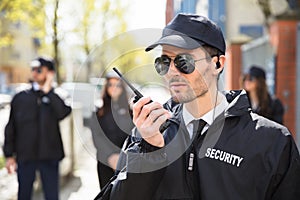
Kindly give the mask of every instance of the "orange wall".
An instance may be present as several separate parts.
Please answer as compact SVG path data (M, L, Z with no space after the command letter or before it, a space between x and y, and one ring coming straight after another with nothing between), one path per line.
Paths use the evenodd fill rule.
M297 47L296 44L297 21L287 21L279 20L271 24L270 31L270 39L273 46L275 47L277 56L276 61L276 95L281 99L283 103L285 108L284 123L289 129L295 137L296 131L296 81L297 77L296 70L296 51Z
M226 73L225 81L226 79L226 90L236 90L241 89L240 78L241 78L242 60L241 49L240 49L242 44L239 43L237 44L232 43L227 49L226 54L226 59L227 57L225 69Z

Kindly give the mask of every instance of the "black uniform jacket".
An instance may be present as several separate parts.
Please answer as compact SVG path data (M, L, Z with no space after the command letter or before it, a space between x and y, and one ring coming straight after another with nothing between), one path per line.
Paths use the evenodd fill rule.
M47 94L45 94L40 91L34 91L32 88L21 92L15 95L11 103L11 107L9 121L5 128L5 139L3 149L6 158L7 157L16 156L18 161L54 160L61 160L64 156L64 152L61 135L59 127L59 121L65 118L71 112L71 108L65 104L63 100L58 95L54 93L53 89Z
M170 127L163 133L165 138L166 146L160 149L152 146L138 137L130 137L125 144L119 163L120 171L112 189L110 199L137 200L179 199L184 200L264 200L275 199L300 200L300 164L299 153L291 135L285 127L251 112L249 102L245 91L232 91L226 94L229 105L225 112L218 117L203 136L196 137L193 142L187 137L188 133L182 119L182 104L174 109L174 116Z

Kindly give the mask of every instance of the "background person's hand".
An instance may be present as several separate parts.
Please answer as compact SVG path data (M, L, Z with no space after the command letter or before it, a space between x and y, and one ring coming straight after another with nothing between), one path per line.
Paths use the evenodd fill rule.
M54 71L49 71L47 74L45 83L44 84L42 88L43 91L46 95L52 88L52 84L54 79L55 73Z
M16 170L17 165L15 159L16 158L10 157L8 158L6 158L6 168L9 174L11 174L15 172Z

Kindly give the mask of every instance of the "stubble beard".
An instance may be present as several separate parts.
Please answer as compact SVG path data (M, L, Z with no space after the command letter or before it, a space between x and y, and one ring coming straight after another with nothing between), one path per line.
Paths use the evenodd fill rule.
M36 82L41 86L43 86L45 84L46 80L46 78L42 79L44 80L37 80Z
M190 86L186 91L182 91L178 90L172 91L172 94L174 100L175 98L178 103L187 103L192 101L196 99L205 95L208 91L208 89L203 87L201 88L204 88L199 91L200 92L194 91Z
M203 96L208 92L208 88L206 84L202 81L204 80L199 80L199 82L196 86L197 89L193 89L187 81L181 78L177 77L173 77L170 81L169 83L176 82L183 82L187 84L188 86L186 90L172 90L171 88L171 93L173 100L177 102L178 103L187 103L192 101L198 98Z

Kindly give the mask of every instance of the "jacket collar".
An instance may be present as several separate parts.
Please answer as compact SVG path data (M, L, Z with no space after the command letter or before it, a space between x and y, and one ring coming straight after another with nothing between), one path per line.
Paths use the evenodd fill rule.
M240 116L244 114L249 112L251 109L250 102L248 98L247 94L245 90L231 90L233 91L228 91L223 93L225 96L229 104L227 108L225 110L225 114L224 112L225 117L236 116Z
M227 108L225 110L224 115L225 119L227 117L240 116L244 114L249 112L251 109L250 103L247 94L245 90L232 90L230 91L226 91L222 92L225 96L229 104ZM170 121L180 124L181 120L182 120L180 116L181 115L182 115L183 104L178 104L172 108L173 115L170 119Z

